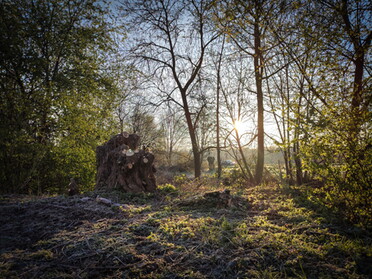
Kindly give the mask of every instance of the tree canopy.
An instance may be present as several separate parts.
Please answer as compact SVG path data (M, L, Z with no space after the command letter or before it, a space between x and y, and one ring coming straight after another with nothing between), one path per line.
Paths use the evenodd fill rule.
M97 144L111 132L111 116L117 92L115 84L106 66L105 57L112 46L111 32L105 18L105 10L95 1L34 1L18 0L16 1L1 1L0 8L0 112L0 131L1 161L0 182L3 191L31 192L62 191L70 176L78 178L83 185L91 185L94 180L94 151Z

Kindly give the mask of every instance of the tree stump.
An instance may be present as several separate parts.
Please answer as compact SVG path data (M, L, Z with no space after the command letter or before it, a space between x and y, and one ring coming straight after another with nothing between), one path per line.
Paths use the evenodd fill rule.
M209 166L209 171L213 171L215 169L214 160L215 162L215 157L211 156L208 156L207 159Z
M154 174L156 170L153 164L155 159L154 155L146 150L138 150L139 141L140 137L135 134L130 134L124 131L123 133L116 135L103 145L97 147L96 153L97 167L96 189L101 190L120 189L126 192L153 192L156 188L156 182Z
M74 178L70 178L70 182L68 186L68 195L71 196L80 194L80 192L79 187Z

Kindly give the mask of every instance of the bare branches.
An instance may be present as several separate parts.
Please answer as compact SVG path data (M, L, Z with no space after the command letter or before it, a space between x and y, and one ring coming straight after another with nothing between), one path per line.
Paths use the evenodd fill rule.
M158 86L158 96L161 97L157 105L161 105L170 101L175 103L183 109L193 149L196 177L200 176L200 158L199 145L197 141L196 128L206 105L204 102L197 110L198 112L194 118L192 118L189 99L195 94L193 88L196 83L200 82L197 78L201 71L204 61L207 47L218 37L218 33L207 31L207 16L208 8L203 1L193 1L187 2L172 0L167 1L163 0L156 1L136 0L131 1L126 0L124 9L128 14L128 18L132 25L133 29L142 31L147 28L146 33L137 34L133 40L135 45L131 49L134 58L141 63L146 63L148 74L152 76L159 75L158 80L166 79L175 84L180 94L180 101L173 97L174 89L160 89Z

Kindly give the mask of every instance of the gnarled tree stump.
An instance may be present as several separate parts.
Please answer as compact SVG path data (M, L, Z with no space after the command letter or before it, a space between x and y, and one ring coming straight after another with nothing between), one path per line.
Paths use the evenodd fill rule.
M106 189L120 189L126 192L153 192L156 188L156 182L154 174L155 168L153 164L155 158L153 154L143 149L139 150L138 147L140 137L135 134L129 134L125 132L113 137L103 145L97 147L96 153L97 165L97 173L96 188L97 190Z

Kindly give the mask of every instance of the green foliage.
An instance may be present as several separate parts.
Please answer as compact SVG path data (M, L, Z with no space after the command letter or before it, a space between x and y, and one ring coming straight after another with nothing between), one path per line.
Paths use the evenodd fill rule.
M354 223L360 223L366 226L372 226L372 216L370 210L370 201L372 194L372 190L370 186L372 185L372 154L370 128L367 118L360 119L363 123L361 131L355 134L355 117L349 115L344 118L333 119L334 124L326 127L314 126L312 135L306 140L307 144L302 147L305 168L319 179L323 180L325 183L321 190L324 194L321 199L324 204L331 208L336 212L343 214L346 218Z
M158 189L160 193L167 194L171 194L178 193L178 189L173 185L168 183L168 184L159 185L157 189Z
M293 5L289 14L287 26L292 29L293 41L282 44L285 50L284 56L295 62L286 73L289 79L281 85L291 89L294 84L296 90L289 89L281 94L282 102L272 107L273 111L278 110L283 122L282 143L278 146L285 151L286 163L286 180L291 183L295 177L292 170L296 169L296 183L311 182L319 186L319 201L324 205L341 214L352 222L370 226L372 219L370 208L372 176L371 133L371 85L369 73L371 64L369 52L371 47L370 35L370 25L367 19L371 17L368 1L336 1L331 5L329 1L304 1L299 5ZM302 52L301 57L293 54L297 52ZM293 75L292 70L299 73ZM296 80L293 84L290 79Z
M201 237L204 238L210 234L210 230L212 230L214 225L216 221L212 218L209 217L193 218L187 215L183 216L180 216L163 219L161 224L159 228L160 232L166 237L172 239L180 238L185 239L196 239Z
M181 175L174 176L173 180L174 182L175 183L179 185L186 183L188 180L187 176L185 175L187 174L179 174Z
M113 132L112 112L117 93L114 81L108 71L104 69L106 54L113 47L109 29L105 21L105 12L94 0L78 1L57 0L53 1L31 1L22 0L10 1L6 0L0 3L0 88L0 183L2 192L27 192L32 193L53 192L64 192L70 177L75 177L83 190L93 189L95 168L95 148Z

